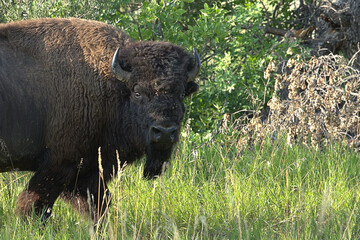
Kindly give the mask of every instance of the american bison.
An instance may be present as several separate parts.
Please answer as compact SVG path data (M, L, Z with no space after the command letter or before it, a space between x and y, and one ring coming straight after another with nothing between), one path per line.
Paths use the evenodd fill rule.
M38 19L0 24L0 172L19 170L35 172L25 189L18 198L18 212L23 216L29 215L34 209L35 213L47 218L56 199L60 196L74 206L78 211L91 214L94 221L98 221L105 212L105 208L102 203L108 203L110 196L106 183L113 177L113 173L125 164L130 164L146 154L144 177L150 179L161 174L163 166L169 159L173 148L179 137L180 126L184 115L184 98L197 91L198 87L194 80L200 70L200 59L195 49L193 57L176 45L164 42L137 42L128 37L125 33L105 23L78 19ZM99 172L98 155L98 148L101 148L102 168L101 177Z

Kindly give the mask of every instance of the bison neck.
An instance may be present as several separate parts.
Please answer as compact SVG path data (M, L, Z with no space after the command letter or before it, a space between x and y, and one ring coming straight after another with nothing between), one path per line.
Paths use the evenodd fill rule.
M130 106L128 102L123 98L124 94L119 94L117 99L113 99L109 101L108 112L110 117L108 120L108 125L106 133L102 145L101 145L103 154L106 151L107 156L113 160L109 161L114 165L118 165L118 162L116 158L116 152L118 153L121 166L130 164L144 156L146 151L145 142L143 138L142 134L139 133L139 129L136 123L133 118L133 114Z

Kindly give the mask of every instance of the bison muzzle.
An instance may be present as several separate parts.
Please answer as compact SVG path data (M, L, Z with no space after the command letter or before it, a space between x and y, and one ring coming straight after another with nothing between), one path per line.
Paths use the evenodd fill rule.
M39 19L0 24L0 172L19 170L35 172L25 189L18 198L18 210L21 215L30 215L33 208L37 214L48 213L59 196L73 205L78 211L90 214L96 223L103 215L107 207L102 204L110 202L110 194L106 184L121 167L145 156L144 178L150 179L160 175L171 156L174 146L179 140L180 127L184 116L184 98L197 91L198 87L194 80L200 70L200 58L195 49L192 56L179 47L165 42L135 42L121 31L109 25L100 22L76 19ZM101 171L99 171L98 152L101 148Z

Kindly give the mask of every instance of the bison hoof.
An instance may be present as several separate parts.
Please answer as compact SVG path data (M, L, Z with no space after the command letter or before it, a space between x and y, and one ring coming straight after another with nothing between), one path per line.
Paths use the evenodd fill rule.
M52 210L51 208L46 206L46 204L42 204L40 196L36 193L31 191L24 191L19 195L17 204L18 206L18 214L22 217L31 217L34 212L37 216L41 217L42 222L45 223L49 218L52 214Z
M45 223L48 221L52 214L52 210L51 208L47 208L45 212L43 214L41 218L41 220L44 224Z

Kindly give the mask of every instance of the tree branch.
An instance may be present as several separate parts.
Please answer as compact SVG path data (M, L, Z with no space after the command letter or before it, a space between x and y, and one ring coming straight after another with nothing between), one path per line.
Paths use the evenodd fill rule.
M274 35L279 36L286 36L293 37L301 39L305 39L316 29L314 26L310 26L306 28L303 28L296 30L291 29L289 30L280 29L266 26L262 26L264 27L259 27L259 29L263 30L265 33ZM241 28L246 30L254 27L252 26L242 26Z
M263 29L265 33L271 34L279 36L285 36L286 34L289 30L278 29L270 27L262 27L262 29Z

